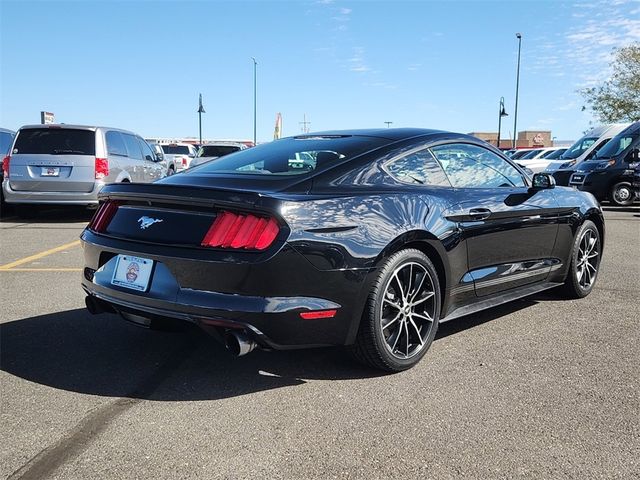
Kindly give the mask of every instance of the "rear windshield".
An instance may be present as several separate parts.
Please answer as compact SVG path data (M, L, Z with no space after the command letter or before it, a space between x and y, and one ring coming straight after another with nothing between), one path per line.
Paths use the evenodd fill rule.
M599 137L595 137L585 136L580 139L566 151L563 154L560 158L563 159L574 159L579 157L587 150L597 141Z
M8 153L13 139L13 135L7 132L0 132L0 154L4 155L4 154Z
M566 150L567 149L560 149L556 150L553 150L548 152L542 156L542 158L549 159L556 159L560 157Z
M528 159L532 159L542 151L541 149L535 149L537 150L532 150L520 157L521 160Z
M190 154L189 147L185 145L186 146L176 145L163 145L161 146L165 154L179 154L188 155Z
M24 129L19 131L13 150L14 154L90 155L95 155L95 131L64 128L38 128L32 129Z
M219 157L233 153L240 150L240 146L223 145L225 146L217 145L205 145L200 148L198 155L200 157Z
M388 143L388 139L344 135L346 136L328 136L320 137L314 136L296 137L279 140L241 151L213 162L209 162L189 170L193 173L253 175L269 176L302 175L337 164Z

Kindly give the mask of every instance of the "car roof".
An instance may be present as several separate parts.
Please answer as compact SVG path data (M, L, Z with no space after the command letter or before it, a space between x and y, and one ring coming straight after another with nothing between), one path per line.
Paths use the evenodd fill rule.
M0 132L12 134L12 135L16 133L12 130L3 128L0 128Z
M28 129L39 129L43 128L64 129L74 129L95 131L99 129L104 130L110 130L122 132L134 135L139 135L134 132L127 130L113 127L99 126L80 125L74 124L33 124L21 126L19 130Z
M362 136L375 137L394 141L412 138L418 136L422 136L438 134L449 134L454 133L440 130L415 128L380 128L378 129L361 129L339 130L322 131L302 134L287 138L293 138L300 139L305 138L339 136ZM466 136L463 134L457 134L455 135Z

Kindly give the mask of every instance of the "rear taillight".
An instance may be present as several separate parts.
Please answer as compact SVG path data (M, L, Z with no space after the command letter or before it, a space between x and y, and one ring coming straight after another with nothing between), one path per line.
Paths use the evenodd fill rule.
M188 159L186 157L182 157L182 165L186 168L188 165Z
M106 178L109 174L109 164L107 158L101 158L95 157L95 179L102 179Z
M2 169L4 178L9 178L9 177L10 155L6 155L8 156L5 156L2 162Z
M213 247L239 249L262 250L266 249L273 243L279 232L279 226L276 220L272 218L259 217L251 214L239 214L226 211L222 211L217 216L201 243L202 246Z
M119 202L108 201L101 204L87 227L93 231L99 233L104 233L115 214L118 209Z

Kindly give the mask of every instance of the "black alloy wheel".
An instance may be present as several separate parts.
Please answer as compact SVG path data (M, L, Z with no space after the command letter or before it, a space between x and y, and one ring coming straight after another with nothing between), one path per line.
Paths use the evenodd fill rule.
M571 298L582 298L588 295L594 287L599 269L601 257L601 245L600 234L597 228L593 222L586 220L580 228L575 238L571 258L571 265L564 284L562 288L566 297Z
M436 270L429 258L421 250L408 249L397 252L387 259L382 265L367 302L356 341L351 350L358 361L376 368L396 372L408 369L417 364L430 347L437 331L441 300L440 287Z
M634 193L631 185L627 182L619 182L613 186L611 190L610 197L611 201L617 206L628 206L632 204L634 200Z

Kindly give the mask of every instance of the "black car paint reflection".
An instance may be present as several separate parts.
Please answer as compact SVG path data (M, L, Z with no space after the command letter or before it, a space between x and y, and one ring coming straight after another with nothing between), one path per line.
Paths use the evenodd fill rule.
M379 264L402 248L419 248L434 262L442 287L441 322L505 301L519 289L546 288L560 284L566 276L576 229L588 217L599 226L604 241L604 224L599 206L592 196L567 188L532 189L525 174L496 149L470 136L415 128L315 133L315 138L326 138L326 148L339 151L340 139L348 137L353 145L375 137L371 149L360 148L358 154L304 175L237 175L207 171L210 163L149 185L110 185L104 189L100 199L120 202L120 207L105 233L86 229L82 236L86 268L98 271L94 278L83 280L84 291L120 311L123 307L141 314L171 317L199 323L245 328L267 347L290 348L314 345L343 345L353 343ZM522 184L492 188L466 188L405 182L391 176L384 165L410 152L453 143L478 147L500 157L522 175ZM274 244L262 252L200 247L200 240L219 209L266 214L277 218L282 228ZM147 295L110 285L113 257L122 252L150 258L159 264ZM155 218L166 212L178 212L171 225L165 221L141 232L131 221L142 212ZM301 319L300 312L336 308L336 317L310 321ZM224 158L243 158L252 148ZM125 217L127 208L135 208L135 216ZM275 142L305 142L302 137ZM177 242L175 232L182 232L183 242ZM477 210L488 213L480 219Z

